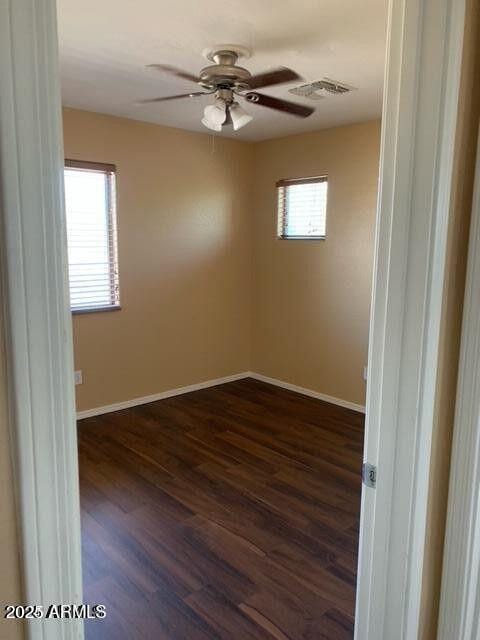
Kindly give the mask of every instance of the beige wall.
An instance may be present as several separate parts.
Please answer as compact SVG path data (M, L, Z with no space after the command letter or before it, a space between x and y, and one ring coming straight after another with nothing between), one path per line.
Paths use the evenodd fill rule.
M11 451L7 417L4 336L0 317L0 640L18 640L23 637L21 624L4 619L4 604L22 603L19 568L19 548L17 538L17 531L13 488L12 483Z
M208 136L114 117L67 109L64 113L64 140L66 157L117 164L117 200L121 311L74 316L75 367L83 371L84 383L77 387L77 401L79 410L109 404L247 370L250 362L250 272L251 266L250 233L250 175L252 164L252 148L247 144Z
M436 640L443 557L443 551L448 493L450 460L455 406L462 313L469 231L480 108L480 12L478 0L468 0L461 93L454 165L455 176L447 253L447 278L441 324L439 374L437 389L436 414L436 427L433 435L425 562L423 585L423 596L420 640Z
M253 286L253 371L286 381L329 395L363 405L366 395L362 369L367 362L367 350L373 254L374 226L378 181L380 122L370 122L266 141L255 145L253 228L254 250ZM325 241L286 241L276 239L276 197L275 184L278 179L310 176L328 175L327 236Z
M75 367L83 371L83 384L77 387L77 406L82 410L157 393L165 390L244 371L252 370L355 403L364 404L365 388L362 369L366 361L379 149L379 122L373 122L290 137L252 145L208 136L87 112L64 109L65 155L70 158L116 163L117 176L121 311L74 316ZM325 174L329 176L327 241L280 241L275 238L276 212L275 182L278 178Z

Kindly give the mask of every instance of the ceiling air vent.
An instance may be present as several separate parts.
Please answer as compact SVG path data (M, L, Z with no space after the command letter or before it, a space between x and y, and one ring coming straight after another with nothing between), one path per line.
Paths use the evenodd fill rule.
M290 89L289 92L295 95L304 97L313 100L320 100L330 94L335 95L344 94L354 90L354 87L326 78L314 82Z

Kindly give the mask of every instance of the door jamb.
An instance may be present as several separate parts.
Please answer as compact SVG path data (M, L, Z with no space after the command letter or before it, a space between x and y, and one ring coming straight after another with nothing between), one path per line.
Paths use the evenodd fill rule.
M56 4L54 0L3 0L0 5L0 170L2 225L2 268L5 297L3 308L6 322L8 399L21 544L24 603L46 607L51 604L77 604L82 602L79 501L73 370L72 328L67 281L66 236L64 210L62 128L56 21ZM55 621L40 619L27 622L28 640L82 640L83 624L81 620Z
M439 640L478 640L480 629L480 312L480 136L477 151L475 184L473 201L463 318L461 346L452 452L442 586L438 636Z
M418 637L419 629L432 435L434 426L441 314L445 291L446 253L454 172L453 160L456 136L466 10L466 0L390 0L384 107L382 127L380 182L369 353L369 378L367 385L365 460L377 467L376 489L363 487L362 498L355 639L360 640L411 640Z
M367 392L367 428L366 454L379 468L377 488L363 491L356 640L412 639L417 637L427 500L429 460L438 347L439 321L445 271L445 253L464 20L465 0L390 0L388 60L382 144L381 187L376 239L375 279ZM0 147L6 283L6 310L9 329L8 367L15 452L26 600L32 603L81 602L81 562L71 323L67 291L65 224L63 209L61 122L55 0L4 0L0 7ZM38 620L29 624L29 637L35 640L79 640L84 636L80 621L52 625Z

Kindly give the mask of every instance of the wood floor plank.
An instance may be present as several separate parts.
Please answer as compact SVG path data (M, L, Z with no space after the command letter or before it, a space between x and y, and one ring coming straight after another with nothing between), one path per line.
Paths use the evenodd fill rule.
M305 519L308 527L308 522L326 523L327 525L344 528L348 528L356 524L356 516L349 511L348 506L341 500L324 502L320 497L312 497L300 487L296 487L286 482L281 481L264 472L241 465L226 468L226 476L240 487L271 505L279 511L298 515Z
M337 568L333 570L320 559L315 558L311 553L307 553L304 549L291 543L283 546L269 553L269 558L288 570L305 584L311 590L323 595L325 599L333 603L348 615L352 615L355 597L355 585L345 579Z
M221 638L240 640L271 640L276 638L271 631L258 623L233 603L220 591L212 587L208 587L187 597L187 603L217 631Z
M210 639L215 640L222 638L221 634L217 631L215 623L210 620L197 611L195 607L189 604L188 599L185 601L179 598L174 593L157 593L148 596L150 606L155 613L156 617L160 619L167 638L177 640L206 640Z
M141 600L133 599L111 578L105 578L89 588L87 596L90 604L104 602L108 612L107 617L103 620L88 621L85 631L87 637L102 638L128 640L135 638L142 640L149 640L154 638L160 640L168 640L169 636L159 621L152 612L147 599L142 596ZM136 611L136 616L132 617L129 613L132 609Z
M293 618L298 618L297 623L304 618L309 619L317 612L325 612L333 606L332 601L328 601L313 590L309 589L303 582L288 570L281 566L256 547L252 547L246 540L235 535L215 523L199 518L196 523L196 535L201 537L205 546L218 557L249 578L252 584L256 587L255 591L242 600L246 603L258 603L257 596L263 594L263 602L269 601L277 603L277 611L279 606ZM259 611L269 618L269 611L259 607ZM276 616L270 617L275 620Z
M107 605L107 619L86 624L86 640L258 640L352 640L360 505L363 415L251 379L238 381L79 422L79 453L85 602Z
M292 593L266 590L261 590L252 595L241 607L245 614L251 616L255 612L264 620L268 620L290 640L301 640L309 638L315 638L322 623L322 618L329 606L318 599L316 607L306 606L304 600L294 597Z
M354 623L353 618L345 615L334 608L323 615L316 633L313 637L319 640L352 640L354 633Z
M144 509L142 513L138 514L138 524L141 540L146 535L149 540L165 549L188 569L191 575L199 584L198 590L203 587L213 584L233 601L240 602L250 595L256 588L255 582L251 578L235 561L235 557L233 553L229 555L218 553L216 549L209 545L200 528L203 522L202 518L196 517L180 526L168 527L163 520L159 529L157 525L151 526L156 520L152 509Z

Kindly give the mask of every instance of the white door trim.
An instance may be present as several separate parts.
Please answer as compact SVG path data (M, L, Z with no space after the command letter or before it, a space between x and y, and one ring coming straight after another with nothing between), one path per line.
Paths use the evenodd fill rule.
M379 208L376 235L376 247L367 393L365 459L378 466L377 489L363 489L355 640L413 640L418 638L432 433L434 426L435 385L437 377L440 321L444 291L446 250L461 69L465 16L465 0L390 0L384 110L383 115Z
M0 153L3 230L2 255L6 297L4 307L8 329L8 350L9 406L14 438L25 599L27 603L43 605L81 602L81 557L71 324L66 277L66 242L63 208L63 164L59 74L57 59L56 7L54 0L1 0L0 10ZM56 622L40 620L28 624L28 639L33 640L71 640L83 638L83 626L80 621Z
M438 639L443 640L478 640L480 633L480 144L479 140L472 214L463 319L461 348L450 478L449 496Z
M463 32L465 0L390 0L388 62L382 144L381 190L376 240L375 279L369 366L366 456L378 465L378 488L363 493L356 640L413 640L417 638L439 329L445 266L445 252ZM10 331L9 370L16 450L25 586L29 602L78 602L81 597L81 565L71 328L66 283L64 218L62 208L61 122L54 0L3 0L0 6L0 151L3 197L7 309ZM29 625L30 639L69 640L82 638L81 623L47 624L40 621Z

